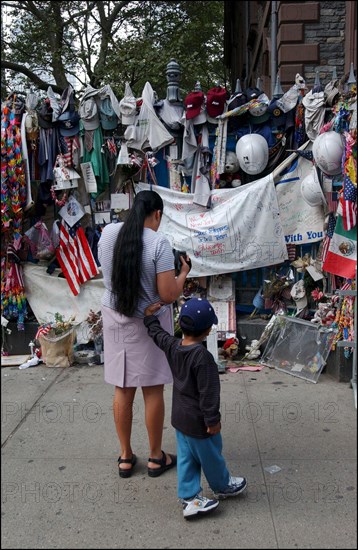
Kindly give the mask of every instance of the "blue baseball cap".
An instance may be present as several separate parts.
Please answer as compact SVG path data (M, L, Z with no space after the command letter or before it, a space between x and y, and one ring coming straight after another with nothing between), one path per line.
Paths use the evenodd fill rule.
M71 137L79 133L79 125L80 117L77 111L65 111L58 117L59 127L59 131L62 136L67 137Z
M285 126L286 124L287 115L280 108L277 103L278 99L279 98L273 98L268 107L267 111L270 115L271 121L273 126L276 127Z
M109 97L105 97L99 104L99 111L100 121L101 125L104 130L112 130L116 128L119 124L119 120L113 108L111 101Z
M218 320L213 307L207 299L197 298L191 298L182 305L179 317L179 324L182 329L193 331L204 331L214 325L218 324Z

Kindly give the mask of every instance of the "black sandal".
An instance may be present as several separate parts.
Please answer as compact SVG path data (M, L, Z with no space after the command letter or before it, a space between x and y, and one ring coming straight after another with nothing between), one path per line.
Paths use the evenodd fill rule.
M161 459L151 458L148 459L148 462L152 462L156 464L160 465L160 468L152 468L148 467L148 476L153 477L157 477L163 474L163 473L176 466L177 462L177 456L169 453L167 453L170 458L171 458L171 462L170 464L166 464L166 455L163 450L162 453L162 457Z
M133 473L134 467L137 461L137 458L135 454L133 454L131 459L124 459L120 457L118 459L118 464L119 476L122 478L127 478L131 477L132 473ZM120 464L124 464L123 463L132 465L132 467L127 469L122 469L120 468Z

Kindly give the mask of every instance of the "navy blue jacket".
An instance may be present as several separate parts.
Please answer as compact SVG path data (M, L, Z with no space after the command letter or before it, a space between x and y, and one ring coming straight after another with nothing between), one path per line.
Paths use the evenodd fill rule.
M172 336L162 328L157 317L152 315L144 318L144 323L148 330L149 335L155 343L166 355L173 377L172 415L171 420L173 427L186 435L199 438L211 437L206 431L208 426L216 425L220 420L220 382L217 365L212 355L202 343L185 346L181 346L181 339Z

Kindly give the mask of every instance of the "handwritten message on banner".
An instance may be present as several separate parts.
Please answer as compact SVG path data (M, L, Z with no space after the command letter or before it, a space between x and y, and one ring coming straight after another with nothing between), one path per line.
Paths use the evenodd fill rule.
M269 175L264 178L235 189L221 189L212 191L212 209L207 209L193 203L193 194L178 192L158 186L151 187L162 196L164 204L164 212L159 230L167 236L173 248L187 251L191 258L192 264L191 276L202 276L234 272L282 263L287 257L286 245L280 219L277 198L272 177ZM151 189L149 184L138 183L135 191Z
M294 160L289 169L276 179L276 188L277 196L286 243L299 244L304 244L316 242L323 239L324 211L322 206L311 207L303 198L301 192L301 185L302 181L314 168L312 162L299 156L298 159Z

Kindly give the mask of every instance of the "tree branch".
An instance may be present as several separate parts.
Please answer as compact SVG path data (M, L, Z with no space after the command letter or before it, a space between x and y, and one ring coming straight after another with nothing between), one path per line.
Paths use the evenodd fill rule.
M61 87L54 84L50 84L39 77L32 71L26 67L22 65L13 62L5 61L1 61L2 68L12 70L22 74L26 76L40 89L46 91L50 85L55 93L63 94L62 93L65 89Z

